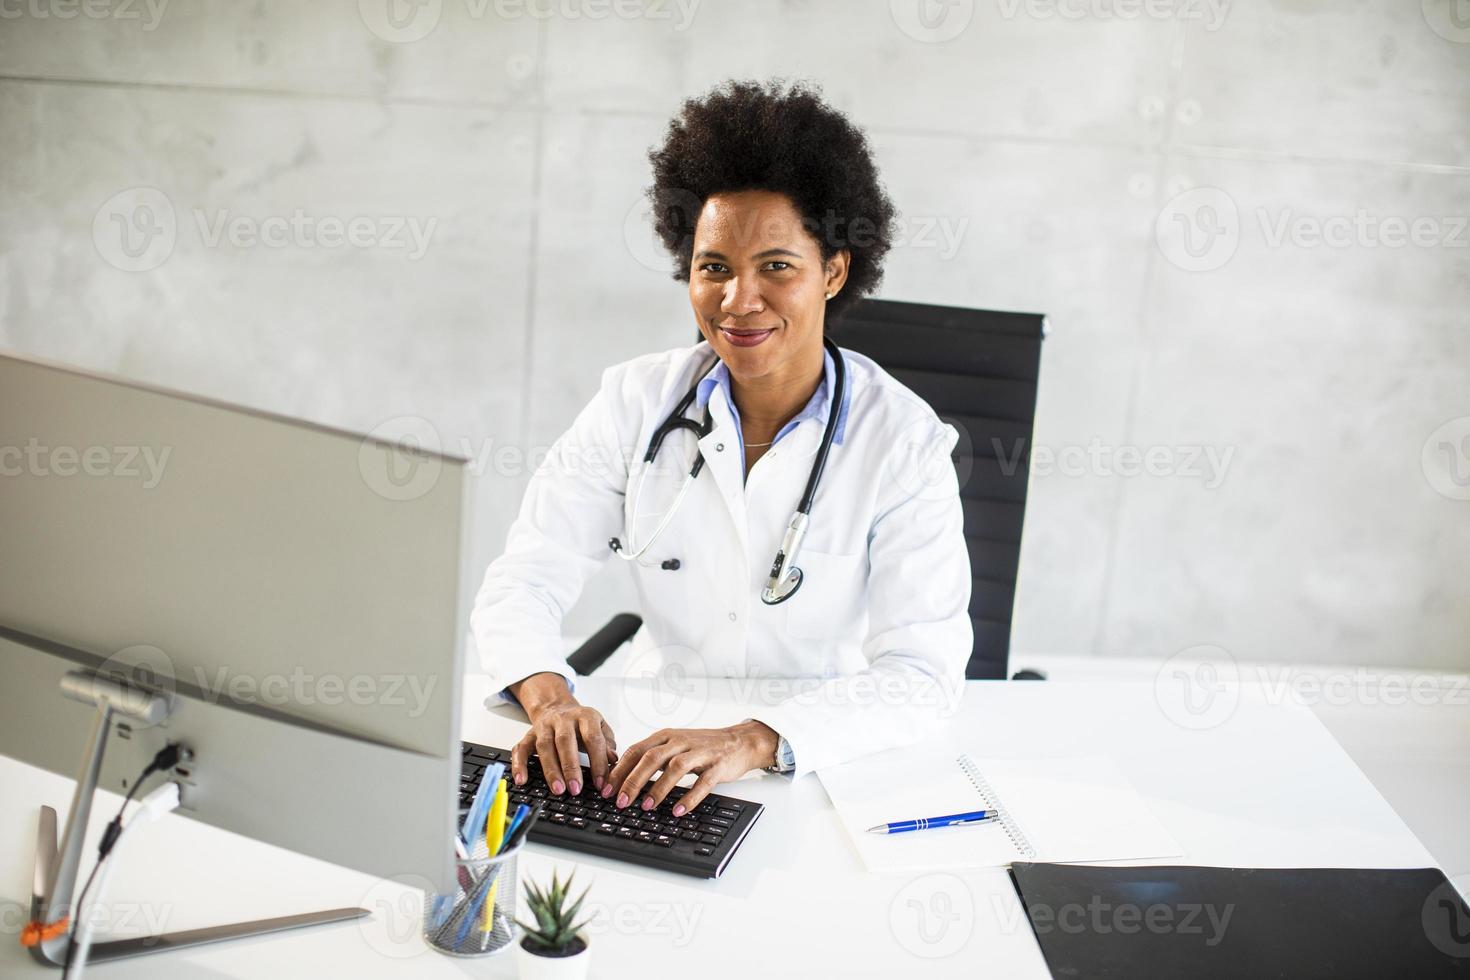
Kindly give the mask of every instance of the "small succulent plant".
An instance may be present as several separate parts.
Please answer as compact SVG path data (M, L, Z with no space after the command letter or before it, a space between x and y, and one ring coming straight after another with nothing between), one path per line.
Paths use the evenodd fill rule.
M528 950L546 956L564 956L576 954L584 947L584 941L576 934L591 918L573 924L590 886L568 908L567 898L574 873L564 882L560 882L554 869L550 890L545 892L528 880L524 887L528 907L536 921L534 925L516 920L525 933L522 942Z

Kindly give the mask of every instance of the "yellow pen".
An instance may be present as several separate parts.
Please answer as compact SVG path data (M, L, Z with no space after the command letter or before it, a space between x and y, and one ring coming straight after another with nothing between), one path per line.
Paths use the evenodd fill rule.
M498 852L504 833L508 803L507 782L502 778L497 787L488 815L486 829L486 843L489 855L493 858ZM494 907L498 886L498 878L491 885L484 904L482 932L489 934L493 929L494 917Z

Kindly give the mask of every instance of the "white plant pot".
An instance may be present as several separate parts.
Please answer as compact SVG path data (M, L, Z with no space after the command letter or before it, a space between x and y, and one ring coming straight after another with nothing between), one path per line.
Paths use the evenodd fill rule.
M523 980L584 980L588 975L591 951L590 942L585 932L577 934L583 939L584 945L582 951L572 956L558 957L547 957L529 951L523 946L519 937L514 944L518 976Z

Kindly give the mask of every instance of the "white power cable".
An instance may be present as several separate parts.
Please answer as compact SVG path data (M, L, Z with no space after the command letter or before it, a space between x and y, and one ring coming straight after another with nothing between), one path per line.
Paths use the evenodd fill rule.
M68 976L74 980L81 978L88 955L92 936L90 909L101 907L111 870L117 859L117 852L121 846L127 830L137 823L153 823L180 806L180 785L170 780L142 799L126 817L120 833L102 866L96 886L96 894L89 904L89 909L77 909L78 916L75 928L76 943Z

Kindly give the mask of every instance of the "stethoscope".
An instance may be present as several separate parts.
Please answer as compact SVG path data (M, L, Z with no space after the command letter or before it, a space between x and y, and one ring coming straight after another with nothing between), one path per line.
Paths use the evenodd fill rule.
M845 391L845 367L843 357L835 343L824 336L823 345L833 358L835 383L823 436L799 504L788 525L765 586L760 595L763 602L769 605L779 604L792 596L802 583L803 574L795 561L808 526L814 497L827 461ZM675 430L688 429L700 440L712 430L712 418L707 404L703 421L698 423L684 414L696 397L699 385L720 361L716 357L653 434L635 485L631 513L637 516L644 480L664 439ZM629 544L626 550L618 537L610 538L609 547L621 559L648 564L641 559L667 527L705 463L702 451L696 450L696 457L671 506L647 541L640 548L633 545L629 526ZM659 562L662 569L676 570L681 566L678 558Z

